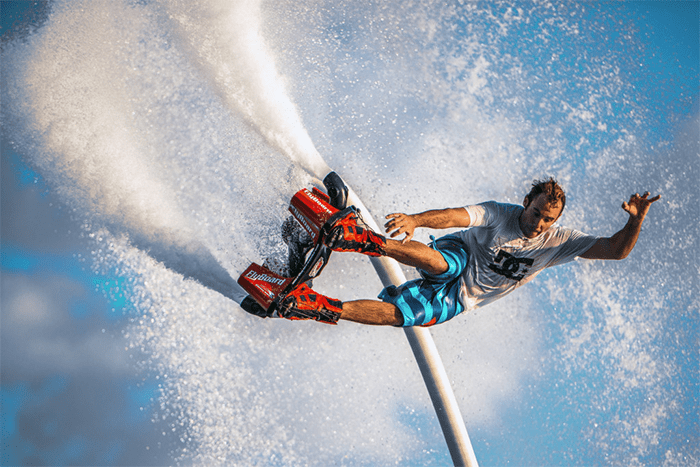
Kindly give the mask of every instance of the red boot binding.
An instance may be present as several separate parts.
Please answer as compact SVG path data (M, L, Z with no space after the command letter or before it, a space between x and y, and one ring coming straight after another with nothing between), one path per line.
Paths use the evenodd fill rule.
M338 212L329 218L323 228L328 233L324 240L325 245L334 251L347 252L356 252L371 256L386 256L385 250L386 242L385 237L374 232L364 223L357 210L353 205L343 210Z
M340 317L342 310L342 302L325 296L318 293L311 289L306 283L302 283L281 300L277 312L281 317L292 320L303 320L310 319L330 324L336 324Z

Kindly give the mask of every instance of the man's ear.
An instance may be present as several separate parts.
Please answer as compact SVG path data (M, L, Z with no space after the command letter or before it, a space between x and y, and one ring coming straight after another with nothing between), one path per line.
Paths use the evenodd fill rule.
M523 201L523 203L522 203L525 208L527 208L529 204L529 198L526 196Z
M555 220L555 222L559 220L561 217L563 213L563 206L560 210L559 214ZM559 204L561 204L560 202Z

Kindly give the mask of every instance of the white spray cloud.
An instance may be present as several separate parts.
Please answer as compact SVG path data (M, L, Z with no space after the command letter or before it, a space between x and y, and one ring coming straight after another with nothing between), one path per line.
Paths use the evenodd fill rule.
M157 148L149 144L149 128L140 127L143 122L136 113L150 113L152 109L139 107L139 98L129 85L139 72L130 62L139 57L139 45L147 39L143 35L147 19L125 5L117 2L67 4L57 2L47 24L26 43L15 43L9 46L6 65L8 86L3 91L5 104L3 112L5 126L13 129L13 138L64 201L98 226L107 225L116 233L127 235L133 242L170 267L228 296L232 293L234 281L206 248L197 240L189 218L178 205L177 192L162 174L170 168L172 159L167 147ZM74 14L73 8L80 8L80 14ZM122 15L123 8L132 15Z
M129 117L134 109L130 106L131 96L125 82L113 73L113 64L121 60L124 51L119 45L137 40L138 28L120 27L118 9L105 3L104 8L89 8L81 15L72 15L68 7L59 3L40 35L31 40L42 43L24 55L16 54L16 61L8 64L8 112L25 126L24 133L35 136L31 141L20 141L39 153L32 160L68 202L108 222L125 225L144 234L164 228L176 229L186 224L174 203L174 195L155 173L160 168L152 159L152 152L141 144L139 132ZM77 52L72 44L82 44ZM117 34L121 28L127 34Z

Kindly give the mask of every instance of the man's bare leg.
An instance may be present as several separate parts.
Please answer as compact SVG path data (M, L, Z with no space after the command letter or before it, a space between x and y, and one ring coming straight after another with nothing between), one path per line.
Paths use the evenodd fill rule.
M351 321L358 323L372 325L384 325L399 326L403 324L403 316L397 307L392 304L376 300L356 300L343 303L340 319Z
M448 265L441 253L425 244L417 241L410 241L404 244L400 241L390 239L386 239L385 251L388 256L403 264L421 269L431 274L440 274L448 270Z

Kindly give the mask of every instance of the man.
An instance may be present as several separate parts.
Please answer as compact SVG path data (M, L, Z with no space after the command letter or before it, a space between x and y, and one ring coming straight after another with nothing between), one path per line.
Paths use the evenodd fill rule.
M384 289L379 296L380 300L356 300L343 303L319 294L304 285L291 292L282 302L280 315L292 318L304 315L327 322L343 319L365 324L403 326L429 326L447 321L463 311L486 305L530 281L545 268L572 261L576 258L618 260L627 257L635 245L644 219L652 203L660 199L660 194L649 199L650 192L632 195L621 207L630 215L626 226L610 237L596 237L555 225L565 206L566 199L563 189L551 178L543 181L535 181L522 206L492 202L458 208L433 210L411 215L401 213L389 214L385 226L390 238L377 234L362 224L355 211L351 209L332 221L326 245L335 251L353 251L373 256L386 255L406 265L417 268L423 278ZM468 229L434 240L429 246L411 239L418 227L436 229L461 228ZM393 238L403 234L401 241Z

